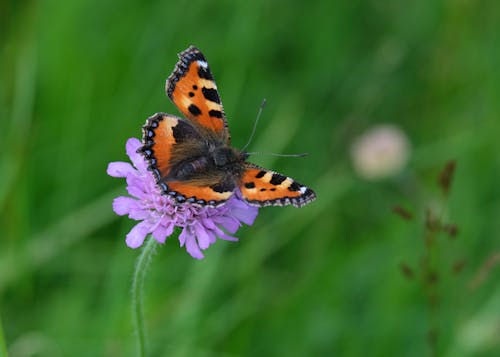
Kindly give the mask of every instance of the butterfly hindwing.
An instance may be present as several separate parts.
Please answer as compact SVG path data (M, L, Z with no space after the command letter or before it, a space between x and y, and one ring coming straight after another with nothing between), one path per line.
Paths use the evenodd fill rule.
M252 164L247 164L241 180L240 190L245 201L252 205L259 206L277 206L292 205L300 207L310 202L316 198L315 193L309 188L297 182L291 178L287 177L275 172L258 167Z
M189 119L206 130L217 138L221 139L225 142L229 142L229 134L225 115L215 81L204 56L197 48L192 46L179 54L179 60L173 72L166 81L166 92L169 97L183 114Z
M168 182L168 187L171 192L176 192L175 198L179 203L185 202L203 206L207 205L214 207L221 205L231 197L234 189L226 191L219 192L212 187L217 184L224 178L220 177L214 182L184 182L180 181Z
M147 160L149 169L153 174L158 185L164 193L174 198L179 202L188 202L200 205L207 205L216 206L226 201L232 194L235 187L224 172L212 170L201 171L185 177L179 178L179 172L186 172L179 167L193 165L199 165L206 152L206 146L202 137L188 121L163 113L158 113L147 119L143 129L143 146L138 150Z
M157 181L169 175L171 168L191 156L196 155L203 150L202 145L202 138L192 126L186 121L171 115L162 113L158 113L147 119L146 123L143 127L143 145L139 150L145 157L149 164L149 168L153 173Z

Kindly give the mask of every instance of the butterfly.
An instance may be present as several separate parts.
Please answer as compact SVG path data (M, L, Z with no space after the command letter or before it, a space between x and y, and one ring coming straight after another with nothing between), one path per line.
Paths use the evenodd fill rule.
M253 164L246 161L250 155L231 146L231 140L227 121L212 73L204 56L197 48L191 46L178 55L179 59L172 73L166 81L166 93L185 118L163 113L158 113L148 118L143 128L142 146L138 151L144 156L162 194L169 196L181 205L186 203L201 206L220 206L239 190L244 201L253 206L275 206L292 205L300 207L314 200L316 196L312 190L291 178Z

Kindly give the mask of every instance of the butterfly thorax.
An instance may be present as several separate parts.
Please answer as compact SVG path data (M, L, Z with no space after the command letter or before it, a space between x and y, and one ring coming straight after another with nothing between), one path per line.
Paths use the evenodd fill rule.
M228 146L221 146L217 147L211 151L211 155L214 163L217 168L222 169L226 168L233 165L242 163L248 156L248 154L240 152L233 148Z
M236 177L240 176L243 169L242 165L248 156L248 154L239 151L229 146L216 146L211 148L207 148L206 152L202 155L180 162L171 169L167 179L164 181L179 180L184 181L193 179L200 175L216 171L220 172L224 172Z

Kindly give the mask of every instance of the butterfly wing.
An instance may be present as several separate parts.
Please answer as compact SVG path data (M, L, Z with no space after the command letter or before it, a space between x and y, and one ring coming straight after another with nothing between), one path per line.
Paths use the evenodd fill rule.
M309 188L301 184L289 177L284 176L270 170L264 169L252 164L246 163L240 186L240 190L245 201L250 204L256 206L277 206L292 205L300 207L314 200L316 197L315 193Z
M225 202L233 193L235 186L233 181L229 181L226 173L214 170L195 170L190 174L189 168L196 168L203 164L207 149L205 142L196 129L187 121L174 116L162 113L158 113L147 119L143 129L143 145L139 150L148 163L148 168L153 174L157 184L164 194L171 196L178 202L187 202L202 205L216 206Z
M204 55L196 48L192 46L179 54L179 60L173 72L166 81L166 91L168 96L183 114L188 119L205 129L211 135L225 143L229 143L230 137L224 111L221 102L214 79Z

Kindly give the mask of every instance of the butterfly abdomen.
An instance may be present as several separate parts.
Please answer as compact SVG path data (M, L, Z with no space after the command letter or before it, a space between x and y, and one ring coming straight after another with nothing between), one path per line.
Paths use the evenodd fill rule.
M209 170L210 163L208 158L203 156L190 161L184 161L178 164L171 169L169 174L166 180L175 180L184 181L189 180L198 175Z

